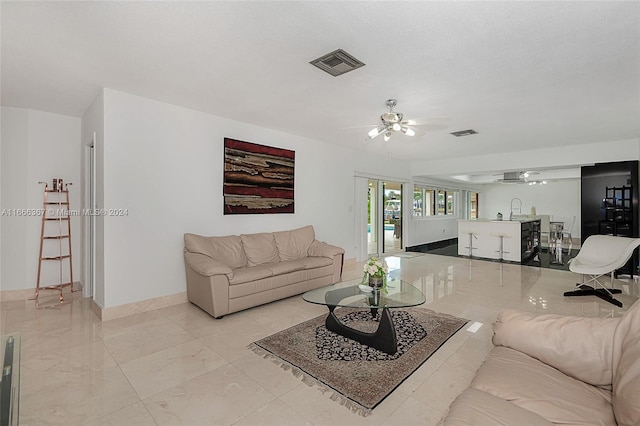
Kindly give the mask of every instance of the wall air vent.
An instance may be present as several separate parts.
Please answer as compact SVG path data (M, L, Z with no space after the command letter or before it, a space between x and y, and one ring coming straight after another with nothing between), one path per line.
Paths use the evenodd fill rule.
M364 63L358 60L348 53L341 49L338 49L312 61L310 63L333 76L337 76L341 75L365 65Z
M479 133L478 132L472 129L466 129L468 130L464 130L453 132L450 134L458 137L466 136L471 135Z

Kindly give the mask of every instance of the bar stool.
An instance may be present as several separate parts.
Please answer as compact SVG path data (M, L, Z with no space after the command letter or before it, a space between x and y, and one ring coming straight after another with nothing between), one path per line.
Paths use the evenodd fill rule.
M499 245L499 249L494 252L499 253L499 260L502 262L504 260L503 257L504 253L505 253L509 254L510 252L504 250L504 238L510 238L510 236L506 234L490 234L493 236L498 236L500 240Z
M467 232L467 233L469 236L469 245L464 247L465 249L466 247L469 251L469 256L470 258L473 257L473 250L478 249L475 247L473 247L473 240L474 238L477 239L477 235L479 234L472 232Z

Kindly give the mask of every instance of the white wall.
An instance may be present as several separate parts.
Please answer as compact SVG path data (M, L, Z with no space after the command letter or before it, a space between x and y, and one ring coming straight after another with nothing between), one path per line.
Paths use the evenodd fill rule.
M2 169L2 140L4 132L2 125L2 115L0 112L0 212L3 206L2 187L2 176L3 178ZM2 263L1 258L2 260L3 247L2 243L3 239L3 224L2 217L0 214L0 290L2 290Z
M498 212L502 213L504 218L508 219L511 209L511 200L518 197L522 202L522 214L530 214L531 207L535 206L537 215L551 215L551 219L565 222L574 216L576 217L572 234L573 238L580 238L581 208L581 186L580 179L564 179L556 181L551 181L544 185L512 184L495 184L485 185L480 194L479 209L479 215L483 218L495 218ZM519 202L515 201L514 206L519 206Z
M410 232L408 234L406 246L409 247L428 243L457 238L457 222L461 217L453 217L417 218L411 217L409 225Z
M104 89L104 208L128 208L127 217L104 217L104 308L186 291L182 251L184 232L208 235L225 235L290 229L311 224L315 227L317 238L345 248L347 258L354 257L354 176L356 171L408 180L408 169L405 162L387 157L367 154L301 137L220 118L199 112L111 90ZM223 137L230 137L261 144L294 150L296 154L295 199L295 214L251 215L223 215Z
M27 110L14 108L2 107L1 111L2 119L0 170L2 187L1 198L1 209L27 208L27 158L28 136L28 115ZM4 290L25 288L27 265L26 256L27 248L27 218L12 216L3 214L0 218L2 229L2 238L0 242L2 247L0 286ZM35 259L32 268L37 265Z
M80 164L77 148L80 132L81 119L39 111L18 108L2 107L2 209L42 209L44 185L39 185L37 181L47 181L51 187L51 180L55 177L74 184L70 188L70 209L80 208ZM6 216L2 216L2 271L1 284L2 290L28 289L36 287L41 225L41 216ZM80 221L72 219L72 245L74 282L80 277ZM48 264L43 271L41 281L42 285L59 283L57 267L51 269Z

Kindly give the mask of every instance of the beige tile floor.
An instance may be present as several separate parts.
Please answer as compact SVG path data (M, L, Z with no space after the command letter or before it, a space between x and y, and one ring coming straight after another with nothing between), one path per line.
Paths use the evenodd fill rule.
M33 301L1 303L1 333L20 332L22 340L20 417L22 425L358 425L428 425L437 423L450 403L468 384L491 347L491 324L500 308L511 307L537 312L561 313L583 316L619 316L624 311L594 297L564 298L561 293L572 288L577 277L569 272L434 255L405 253L388 259L393 272L420 288L427 297L425 308L457 315L482 324L477 333L469 332L466 327L452 338L386 399L366 418L353 413L316 388L307 386L289 372L258 356L246 348L251 342L325 312L325 307L308 304L298 296L227 316L217 321L193 305L184 304L107 322L100 322L77 292L69 303L58 305L55 298L41 298L41 309L36 309ZM625 290L620 299L627 307L638 298L637 282L617 279L617 286ZM345 270L345 279L360 276L360 264Z

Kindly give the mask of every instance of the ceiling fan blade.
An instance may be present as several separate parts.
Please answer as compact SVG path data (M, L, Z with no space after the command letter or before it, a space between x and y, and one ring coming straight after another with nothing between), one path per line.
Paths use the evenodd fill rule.
M418 138L426 135L426 131L422 128L417 128L413 127L412 129L414 132L414 138L418 137Z
M414 129L420 129L424 132L430 131L434 131L445 130L449 128L449 126L445 124L418 124L414 126Z
M449 122L451 118L442 116L440 117L432 116L430 117L426 117L415 119L405 120L401 123L404 125L409 125L413 126L418 125L418 126L422 125L441 124L445 124Z
M369 124L356 126L344 127L340 129L344 130L361 129L369 128L370 129L375 127L380 126L380 123L371 123L373 124Z

